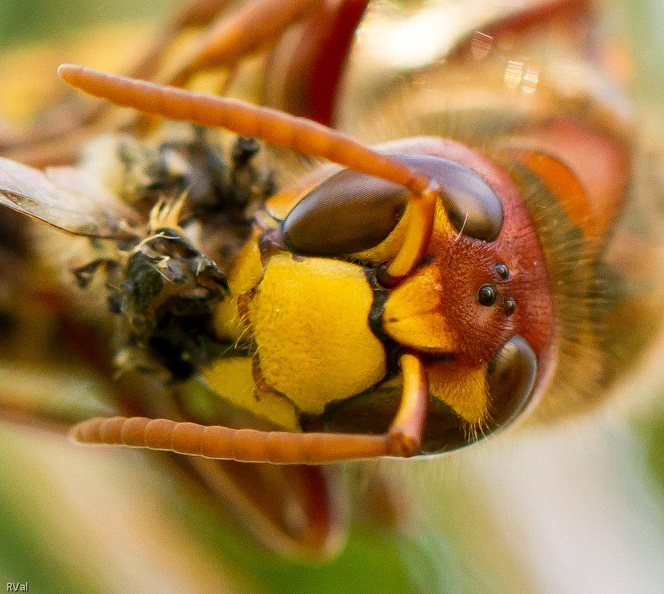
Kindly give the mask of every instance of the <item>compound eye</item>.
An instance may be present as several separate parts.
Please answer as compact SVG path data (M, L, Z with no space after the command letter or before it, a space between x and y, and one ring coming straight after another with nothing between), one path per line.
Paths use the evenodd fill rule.
M538 367L536 354L524 338L517 336L509 340L489 362L487 377L489 416L479 432L469 431L468 424L450 407L437 398L430 398L421 449L427 453L437 453L466 447L482 437L492 434L505 428L523 413L531 401ZM401 394L399 390L386 385L341 402L330 405L326 411L324 423L330 431L379 434L387 431L397 412L401 401Z
M283 221L281 228L285 245L292 251L299 254L330 256L355 253L377 246L394 230L405 209L410 194L402 186L346 169L331 176L316 187L295 206Z
M470 170L456 164L447 174L444 189L444 204L452 225L461 233L469 237L486 241L492 241L497 238L502 227L503 219L502 203L493 190L480 176Z
M443 191L443 202L450 221L456 230L466 236L489 242L497 238L502 228L504 215L501 200L493 189L480 175L468 168L449 160L427 155L407 156L398 157L405 162L413 164L417 170L427 174L439 184Z
M523 412L530 401L537 371L537 356L526 340L519 336L515 336L506 343L490 363L487 378L492 408L491 420L492 430L502 429L511 423Z
M400 185L345 169L329 177L312 190L292 209L283 222L281 228L285 247L296 253L311 255L334 256L354 253L375 247L387 238L400 220L409 199L409 193ZM503 209L501 200L488 183L474 171L452 161L428 155L393 155L399 160L428 175L439 184L443 192L443 203L453 227L460 233L468 237L485 241L493 241L499 236L503 223Z

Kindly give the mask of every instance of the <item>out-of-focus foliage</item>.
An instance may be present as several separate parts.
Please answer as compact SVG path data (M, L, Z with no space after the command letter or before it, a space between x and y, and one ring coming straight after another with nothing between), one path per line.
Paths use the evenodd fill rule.
M631 75L633 80L631 91L640 99L660 106L664 105L664 69L661 58L664 53L664 39L661 33L661 24L664 17L664 3L660 0L653 0L638 2L630 2L626 0L611 0L606 3L608 28L628 46L633 65Z
M127 0L103 0L95 2L88 2L84 0L64 0L60 2L44 0L1 0L0 5L0 46L4 48L27 42L62 39L69 36L71 32L87 27L100 26L121 21L137 20L151 22L160 21L160 16L177 4L171 0L157 0L148 3L134 2Z

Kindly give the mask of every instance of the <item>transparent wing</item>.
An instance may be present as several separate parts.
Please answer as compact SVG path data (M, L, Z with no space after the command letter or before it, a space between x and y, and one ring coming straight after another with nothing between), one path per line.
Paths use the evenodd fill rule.
M80 170L66 167L50 169L43 172L39 170L4 158L0 158L0 203L12 209L66 232L76 235L121 240L135 238L136 234L131 228L140 222L137 213L122 203L112 194Z

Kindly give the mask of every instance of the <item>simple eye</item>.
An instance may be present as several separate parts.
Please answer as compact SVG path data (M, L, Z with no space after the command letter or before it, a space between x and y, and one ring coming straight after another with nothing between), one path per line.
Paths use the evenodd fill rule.
M500 280L509 280L510 276L510 272L508 267L502 263L496 263L494 266L494 270L496 274Z
M479 288L477 296L478 302L482 305L488 307L492 306L496 302L497 296L497 290L493 285L489 284L484 284Z
M291 250L297 253L321 255L334 255L354 253L377 246L390 234L400 220L408 200L408 191L399 185L349 170L342 170L324 181L315 188L294 207L282 223L282 232L285 245Z
M517 304L516 305L516 300L512 297L508 297L505 301L504 306L504 310L506 315L509 316L513 314L516 310Z

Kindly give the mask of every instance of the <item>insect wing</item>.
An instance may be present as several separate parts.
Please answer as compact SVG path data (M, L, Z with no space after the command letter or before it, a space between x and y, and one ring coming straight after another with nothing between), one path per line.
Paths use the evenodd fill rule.
M0 158L0 203L14 210L71 234L92 237L121 240L127 240L136 237L130 225L137 222L137 215L94 181L89 179L84 173L73 168L54 168L44 172L4 158Z

